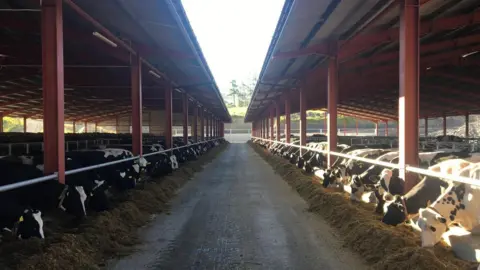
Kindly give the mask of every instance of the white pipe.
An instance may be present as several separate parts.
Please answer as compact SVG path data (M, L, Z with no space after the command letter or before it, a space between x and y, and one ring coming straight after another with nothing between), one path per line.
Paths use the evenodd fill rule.
M323 153L346 158L352 159L365 162L371 164L378 165L391 168L395 168L399 169L398 165L380 161L369 159L359 157L335 152L330 152L313 148L291 144L261 138L257 137L252 137L252 138L270 142L275 143L286 145L308 150L310 151ZM450 181L463 183L476 186L480 186L479 180L464 177L460 176L456 176L449 174L443 174L419 168L412 166L407 165L405 168L406 171L417 173L422 175L435 177L445 179Z

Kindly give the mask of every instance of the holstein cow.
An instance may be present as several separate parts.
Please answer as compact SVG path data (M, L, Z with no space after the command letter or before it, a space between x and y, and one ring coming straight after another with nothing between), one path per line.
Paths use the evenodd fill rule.
M401 223L413 216L416 216L421 208L427 206L429 202L436 201L439 196L447 189L449 185L447 181L435 177L425 176L422 180L403 196L397 195L390 198L384 197L386 201L384 207L384 216L381 221L389 225L396 225ZM460 159L453 159L444 161L429 168L429 170L436 172L447 172L451 174L457 174L471 163Z
M378 165L373 165L361 175L353 176L351 188L352 192L351 199L356 200L360 199L364 191L373 191L377 201L376 212L381 213L385 202L385 196L390 197L393 195L402 195L404 188L404 179L399 178L398 169L388 169ZM449 150L441 151L419 153L419 159L422 165L421 167L428 167L437 163L442 160L454 159L455 158L467 156L468 154L460 152L456 153ZM390 162L394 164L398 164L398 152L394 151L386 154L376 160Z
M331 185L343 185L349 182L349 177L363 173L364 171L368 169L367 165L362 162L351 159L343 159L338 165L336 164L330 169L325 172L323 182L323 186L327 187ZM347 152L346 154L358 157L367 158L376 158L384 153L388 150L382 149L370 149L359 149Z
M121 191L124 190L134 188L140 179L141 171L146 168L147 162L145 158L141 158L134 161L128 161L96 169L95 171L100 179L104 180L111 186ZM124 149L119 149L107 148L104 149L76 151L68 152L67 157L71 158L84 167L115 161L133 157L132 152Z
M34 208L32 198L39 196L46 196L46 194L40 194L43 190L33 190L27 186L13 190L7 191L0 193L0 228L12 232L14 236L23 239L34 237L44 238L42 213L38 208ZM0 169L2 172L2 176L0 179L1 185L7 185L43 176L41 172L34 167L16 162L13 163L0 160ZM52 189L48 194L57 198L59 194L52 194ZM69 201L74 196L69 196L65 199Z
M104 190L105 186L103 186L105 182L90 171L88 171L66 176L66 185L64 186L57 183L42 183L38 186L52 189L59 194L54 198L58 198L58 207L64 211L78 218L84 218L87 214L87 205L90 204L91 208L97 211L102 211L107 209L107 199ZM33 167L42 174L44 164L43 155L40 155L8 157L1 160L13 163L19 163ZM82 166L75 160L66 156L65 161L65 166L66 170L72 170L81 168ZM44 205L44 208L47 208L55 202L51 201Z
M458 224L467 230L471 230L479 224L479 220L480 206L477 199L480 195L480 187L461 183L451 183L447 189L438 199L428 206L419 210L418 226L422 230L421 234L422 244L423 247L431 247L441 240L442 235L447 231L452 224ZM455 164L457 168L463 168L457 175L476 179L480 179L480 163L473 163L466 166L469 162L459 163Z

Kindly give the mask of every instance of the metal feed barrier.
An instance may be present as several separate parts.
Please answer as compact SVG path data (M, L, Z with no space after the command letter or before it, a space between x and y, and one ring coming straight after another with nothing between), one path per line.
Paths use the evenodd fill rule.
M296 145L290 143L286 143L257 137L252 136L252 139L255 139L275 143L281 144L306 150L320 153L325 154L329 154L340 157L364 162L375 165L378 165L394 169L401 169L399 165L381 161L359 157L341 153L322 150L317 149L304 146ZM480 180L459 176L455 176L450 174L443 174L423 169L408 165L406 165L404 169L407 171L427 176L435 177L445 179L450 181L462 183L476 186L480 186Z
M91 170L105 167L125 162L139 159L139 158L151 156L163 153L171 152L171 151L193 146L222 139L224 138L215 138L217 139L212 139L188 145L168 149L133 157L128 158L120 160L108 162L100 164L94 165L72 170L65 171L65 176L70 175L82 172ZM0 192L3 192L22 187L39 183L55 179L56 179L58 174L57 172L50 175L45 176L24 181L12 184L0 186Z

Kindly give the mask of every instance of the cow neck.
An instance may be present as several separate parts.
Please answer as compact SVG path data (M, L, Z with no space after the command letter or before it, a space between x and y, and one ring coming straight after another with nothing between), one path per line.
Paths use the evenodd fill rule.
M64 206L63 205L64 199L66 198L66 194L68 190L68 186L66 184L65 187L58 198L59 199L58 208L62 209L64 211L66 210Z
M405 200L403 196L400 196L400 200L404 209L404 211L405 219L409 219L410 214L409 213L407 209L407 206Z
M435 206L427 206L427 210L428 209L445 218L436 208L433 207ZM445 223L441 223L444 224L446 228L445 231L449 231L448 221Z

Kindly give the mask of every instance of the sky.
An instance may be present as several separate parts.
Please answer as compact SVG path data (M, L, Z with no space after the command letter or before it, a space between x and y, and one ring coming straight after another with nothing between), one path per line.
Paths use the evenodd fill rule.
M220 90L224 93L228 93L231 80L236 79L238 83L243 81L248 83L254 75L259 75L285 0L181 0L206 60Z

